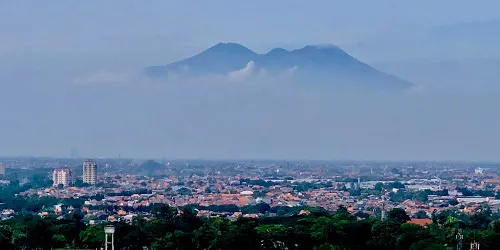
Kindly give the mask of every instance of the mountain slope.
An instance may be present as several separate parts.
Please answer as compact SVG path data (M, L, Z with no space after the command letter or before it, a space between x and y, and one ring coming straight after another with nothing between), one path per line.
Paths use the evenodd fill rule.
M393 76L381 72L351 56L337 46L329 45L309 45L302 48L289 51L281 48L274 49L265 54L258 54L239 44L233 43L220 43L192 57L163 66L148 67L145 71L146 75L153 78L166 77L172 74L188 77L210 75L229 75L233 72L247 70L256 75L260 72L264 71L269 74L279 74L285 72L293 72L291 81L300 83L305 82L314 82L334 86L350 86L398 89L410 88L412 84Z

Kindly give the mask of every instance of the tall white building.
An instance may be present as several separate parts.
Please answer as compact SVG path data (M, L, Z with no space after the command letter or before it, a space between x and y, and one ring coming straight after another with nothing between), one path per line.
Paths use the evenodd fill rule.
M484 169L479 167L475 169L475 174L481 175L484 174Z
M72 173L71 173L70 169L55 169L53 172L53 186L57 186L60 184L61 184L66 187L72 184Z
M0 161L0 175L5 175L5 167Z
M97 166L94 160L86 160L83 165L83 175L82 180L83 178L83 183L87 183L91 185L95 185L96 184L97 176Z

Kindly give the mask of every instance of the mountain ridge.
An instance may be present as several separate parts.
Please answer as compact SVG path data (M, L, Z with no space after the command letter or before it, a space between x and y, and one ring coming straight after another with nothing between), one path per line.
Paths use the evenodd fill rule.
M162 66L152 66L145 69L145 74L149 77L167 79L169 75L178 75L186 77L212 75L230 75L234 72L247 70L260 71L264 70L271 74L293 70L293 80L299 82L312 80L316 82L331 82L336 86L343 85L347 86L372 87L403 89L411 87L411 83L380 71L358 60L350 55L339 47L331 44L307 45L301 48L290 50L275 48L263 54L259 54L238 43L225 43L221 42L193 56Z

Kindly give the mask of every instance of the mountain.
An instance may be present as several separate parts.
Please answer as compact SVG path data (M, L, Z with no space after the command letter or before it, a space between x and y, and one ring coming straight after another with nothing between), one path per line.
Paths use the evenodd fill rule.
M158 162L151 160L149 160L142 163L138 166L138 172L143 173L150 175L152 174L159 173L165 170L165 165Z
M498 84L500 63L500 59L494 58L471 58L459 60L455 59L445 60L421 59L404 59L382 62L377 62L373 64L378 68L386 72L394 73L411 81L417 82L428 90L437 91L447 93L465 93L469 94L480 93L500 93L500 87Z
M258 54L242 45L234 43L220 43L192 57L162 66L153 66L145 69L145 74L152 78L166 78L171 75L186 77L196 77L208 75L223 75L232 76L238 73L245 72L244 76L249 77L258 75L263 72L272 75L276 75L288 72L292 76L290 81L299 83L310 82L334 86L351 86L395 89L410 88L412 84L391 75L381 72L351 56L340 48L333 45L308 45L300 49L288 50L281 48L275 48L265 54Z

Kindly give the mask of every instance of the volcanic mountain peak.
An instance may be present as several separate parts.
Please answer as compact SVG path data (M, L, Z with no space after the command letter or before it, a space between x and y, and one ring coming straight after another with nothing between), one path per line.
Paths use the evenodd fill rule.
M309 45L299 49L291 50L276 48L265 54L258 54L238 43L219 43L196 55L164 66L154 66L146 69L146 74L153 78L165 78L170 74L178 75L185 77L209 75L222 75L229 76L233 72L246 69L251 61L253 72L265 71L269 73L279 73L294 68L293 77L296 82L315 82L326 83L332 86L355 86L386 87L399 89L411 87L413 85L398 78L379 71L368 65L356 59L337 46L329 44Z

